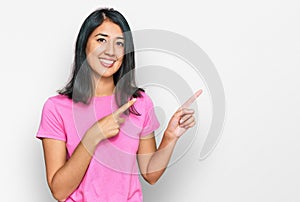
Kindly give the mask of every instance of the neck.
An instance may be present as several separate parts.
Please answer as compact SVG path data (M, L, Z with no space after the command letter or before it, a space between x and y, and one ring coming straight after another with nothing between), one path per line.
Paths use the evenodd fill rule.
M94 96L100 97L101 96L105 96L112 95L115 87L113 79L113 77L100 77L102 78L95 79L95 91Z

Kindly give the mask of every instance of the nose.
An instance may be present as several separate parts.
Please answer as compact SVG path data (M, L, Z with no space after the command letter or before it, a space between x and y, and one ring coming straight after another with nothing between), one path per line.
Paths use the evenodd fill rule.
M105 51L105 54L109 56L114 56L115 54L114 45L114 41L112 40L108 40Z

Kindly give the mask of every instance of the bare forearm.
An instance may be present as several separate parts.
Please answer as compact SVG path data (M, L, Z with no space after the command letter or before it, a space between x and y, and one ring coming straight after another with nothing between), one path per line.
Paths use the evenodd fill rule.
M64 200L77 188L84 176L92 158L92 156L97 145L97 143L92 139L90 134L86 134L82 141L78 145L70 158L55 174L52 179L50 186L52 192L55 198L59 200Z
M153 148L152 150L146 145L154 145L150 140L147 144L143 142L139 144L142 145L139 150L139 154L143 154L143 157L139 157L140 170L142 170L143 177L151 184L154 184L161 176L164 172L168 164L174 149L177 141L187 130L195 125L194 110L190 109L189 107L202 92L201 88L181 106L174 114L168 124L168 126L164 133L164 135L160 145L158 149L153 153ZM146 149L143 149L143 146L146 147Z
M157 150L152 156L149 162L147 170L147 174L146 174L148 182L153 185L162 175L166 169L171 157L176 144L178 138L173 138L172 136L165 133L161 142Z

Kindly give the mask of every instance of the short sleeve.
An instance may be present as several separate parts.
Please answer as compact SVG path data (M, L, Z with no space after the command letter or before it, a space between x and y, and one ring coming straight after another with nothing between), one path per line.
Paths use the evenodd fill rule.
M39 127L36 137L40 139L45 138L50 138L59 140L66 141L66 136L64 131L64 127L62 119L55 106L55 105L51 99L49 98L45 103L43 107L40 124Z
M146 94L144 92L143 96L144 101L145 115L144 119L143 128L140 135L142 137L147 135L151 133L157 129L159 128L160 124L158 120L154 110L154 106L152 101L150 97Z

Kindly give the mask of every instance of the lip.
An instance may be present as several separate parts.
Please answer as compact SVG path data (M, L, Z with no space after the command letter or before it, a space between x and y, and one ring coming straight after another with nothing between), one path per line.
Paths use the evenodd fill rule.
M116 60L109 58L99 58L99 60L102 66L105 66L103 67L109 68L113 66Z

